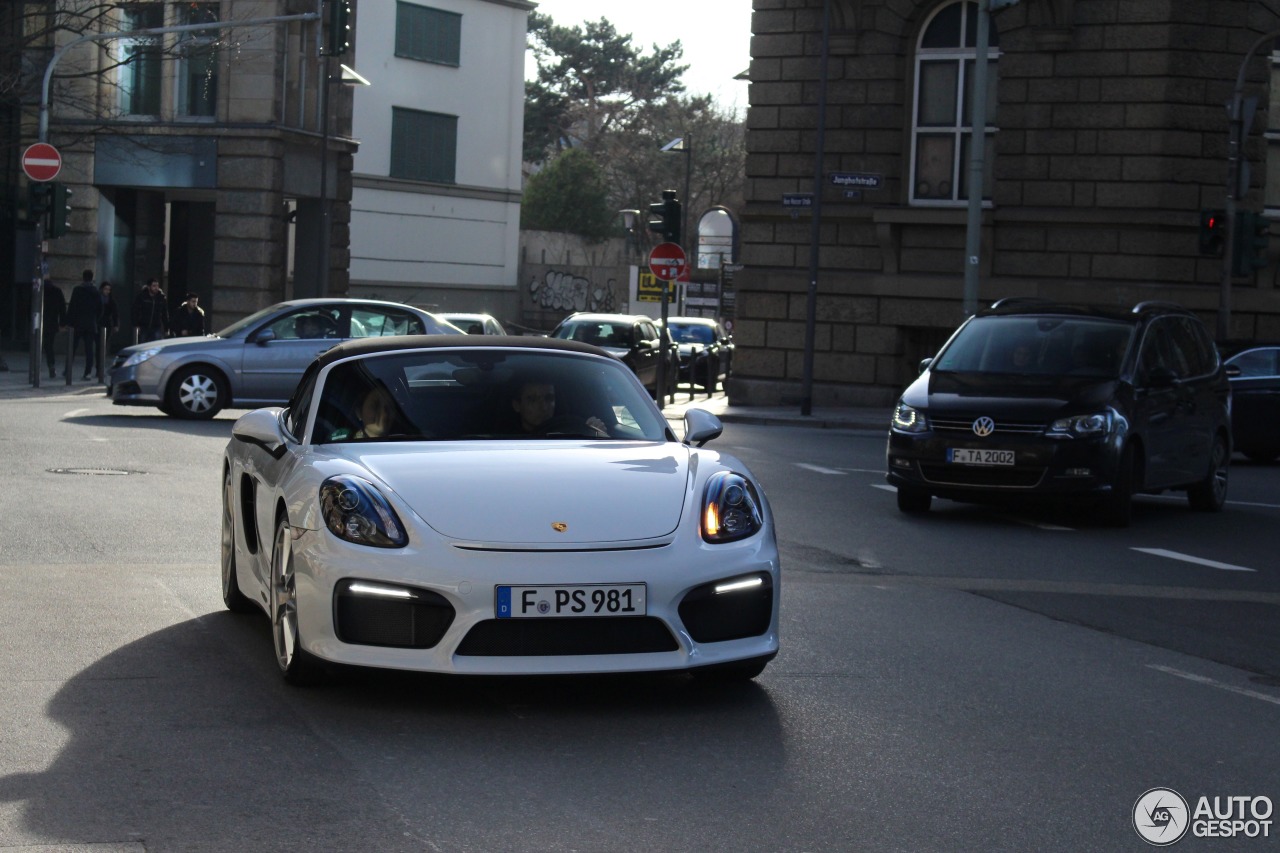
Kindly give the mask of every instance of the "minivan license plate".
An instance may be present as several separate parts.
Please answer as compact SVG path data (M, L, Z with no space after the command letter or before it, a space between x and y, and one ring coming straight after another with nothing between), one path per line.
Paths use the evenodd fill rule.
M969 448L947 448L947 462L955 464L985 466L1011 466L1015 464L1015 451L1007 450L977 449Z
M641 616L646 615L646 585L641 584L626 584L549 586L497 586L495 609L497 618L580 617Z

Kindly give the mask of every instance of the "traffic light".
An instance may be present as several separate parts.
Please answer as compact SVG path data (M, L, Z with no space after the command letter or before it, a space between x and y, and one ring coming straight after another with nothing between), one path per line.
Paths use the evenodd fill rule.
M1226 227L1225 211L1218 209L1202 209L1200 213L1199 242L1199 253L1204 256L1213 257L1222 257L1224 248Z
M679 243L681 226L681 205L674 190L664 190L662 202L648 205L650 214L648 224L650 230L661 234L665 242Z
M1248 276L1258 269L1266 267L1268 263L1268 251L1270 240L1270 223L1263 213L1245 210L1238 213L1238 217L1232 257L1233 276Z
M29 187L29 218L33 221L41 219L50 208L50 184L43 182L30 182Z
M55 238L70 232L71 198L73 194L70 188L59 182L50 184L49 222L47 236Z
M327 55L340 56L346 54L351 45L351 37L350 20L352 8L351 0L328 0L329 5Z

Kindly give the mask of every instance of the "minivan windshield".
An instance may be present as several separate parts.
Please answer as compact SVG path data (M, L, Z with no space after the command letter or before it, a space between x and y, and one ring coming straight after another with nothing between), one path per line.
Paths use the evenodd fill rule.
M930 370L972 374L1065 375L1111 378L1118 375L1132 340L1134 327L1126 323L1092 317L1031 316L977 316L964 326L930 365Z

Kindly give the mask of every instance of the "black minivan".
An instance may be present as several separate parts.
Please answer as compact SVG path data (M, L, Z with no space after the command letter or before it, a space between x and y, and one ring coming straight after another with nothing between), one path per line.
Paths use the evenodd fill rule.
M933 496L975 503L994 499L1071 498L1091 503L1105 522L1121 527L1130 523L1132 494L1184 489L1194 510L1219 511L1225 502L1231 453L1230 388L1216 348L1204 324L1186 308L1163 302L1143 302L1131 309L1074 306L1024 298L1003 299L965 321L904 392L893 414L887 449L887 481L897 487L898 507L909 514L928 511Z

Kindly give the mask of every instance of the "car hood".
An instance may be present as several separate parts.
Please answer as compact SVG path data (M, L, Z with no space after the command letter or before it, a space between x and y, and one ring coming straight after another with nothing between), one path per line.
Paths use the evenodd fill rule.
M192 349L204 349L226 345L230 341L215 335L193 336L163 339L132 345L119 350L125 357L137 352L155 349L167 354L175 354Z
M1015 420L1047 420L1065 413L1076 413L1105 408L1115 397L1118 380L1089 377L1051 377L928 372L914 382L903 395L903 401L912 407L925 409L932 416L993 414L997 409L1003 418Z
M628 542L668 536L676 529L682 515L689 472L689 449L673 443L532 440L477 444L451 442L350 446L349 453L402 499L433 529L448 538L483 543L570 546ZM561 532L552 525L565 525Z

